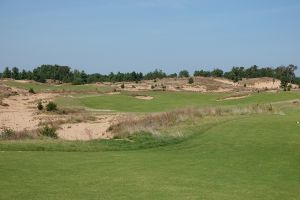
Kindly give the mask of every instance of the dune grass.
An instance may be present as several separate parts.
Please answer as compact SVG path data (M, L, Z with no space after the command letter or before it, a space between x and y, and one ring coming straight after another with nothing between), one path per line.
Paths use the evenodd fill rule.
M78 92L109 92L113 90L111 87L107 86L87 85L76 85L66 84L56 85L46 84L34 82L28 82L28 83L13 81L14 80L9 80L4 82L5 84L9 86L28 90L31 88L33 88L35 92L73 92L71 91Z

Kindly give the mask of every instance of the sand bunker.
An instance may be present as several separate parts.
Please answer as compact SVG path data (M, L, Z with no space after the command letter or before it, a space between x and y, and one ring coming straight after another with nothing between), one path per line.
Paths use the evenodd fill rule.
M149 96L135 96L135 98L143 100L151 100L155 97Z
M60 127L62 128L57 131L59 138L67 140L83 140L102 139L109 139L113 136L109 133L107 131L111 123L107 121L102 121L104 122L88 123L67 124L65 124Z
M226 97L222 99L218 100L219 101L230 100L234 100L246 98L250 96L250 94L245 95L247 94L243 95L237 96L232 96Z

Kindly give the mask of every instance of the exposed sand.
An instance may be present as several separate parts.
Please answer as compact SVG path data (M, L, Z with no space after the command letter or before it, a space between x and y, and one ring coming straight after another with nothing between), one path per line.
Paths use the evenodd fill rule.
M73 124L65 124L61 125L60 129L57 131L59 138L67 140L82 140L103 139L108 139L112 138L112 134L107 131L107 130L115 119L116 116L110 115L102 115L100 119L94 122L85 122Z
M151 100L155 97L149 96L135 96L135 98L143 100Z
M231 80L230 80L223 78L214 78L213 80L226 84L234 86L237 86L237 83L235 83Z
M182 87L182 90L186 91L199 92L206 92L207 90L205 86L188 86L186 85Z
M275 79L266 77L262 77L264 78L258 78L244 79L238 82L239 86L243 87L245 83L247 88L260 89L280 89L280 80Z
M4 104L5 102L9 106L0 106L0 130L3 130L4 128L8 128L12 129L16 131L31 130L38 128L38 124L40 120L39 117L34 113L37 111L36 106L38 100L45 102L53 99L55 95L46 93L44 94L26 94L22 91L20 91L20 94L15 96L11 96L2 100Z
M221 100L221 101L226 100L234 100L246 98L250 96L251 95L246 95L244 96L235 96L229 97L222 99Z

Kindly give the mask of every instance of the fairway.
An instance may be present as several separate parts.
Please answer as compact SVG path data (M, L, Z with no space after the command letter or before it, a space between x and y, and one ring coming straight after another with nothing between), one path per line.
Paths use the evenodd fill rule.
M0 156L0 171L6 173L0 173L0 187L3 192L0 193L0 199L152 199L226 199L230 200L237 199L254 199L279 200L284 199L295 200L299 198L300 192L300 175L299 171L300 159L300 125L295 123L299 118L300 107L284 109L285 115L257 115L228 120L218 124L214 123L210 124L208 129L202 130L195 126L191 131L195 132L193 136L179 143L156 148L131 150L83 152L11 151L1 151Z
M297 90L296 92L290 92L286 93L282 92L274 93L269 92L253 93L246 97L241 99L227 100L220 100L224 97L230 96L230 94L222 93L206 93L184 92L140 92L122 93L119 95L107 95L103 94L99 95L83 96L79 95L71 97L58 98L57 103L66 106L80 106L95 109L99 109L126 112L154 112L165 111L173 109L192 106L192 107L223 106L231 106L253 104L261 104L275 102L294 100L300 98L300 94ZM135 98L136 95L146 95L154 98L151 100L143 100Z

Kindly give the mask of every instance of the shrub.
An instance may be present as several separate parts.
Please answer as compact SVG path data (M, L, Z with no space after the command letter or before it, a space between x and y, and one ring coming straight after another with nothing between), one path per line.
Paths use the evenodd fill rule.
M0 133L0 138L3 139L8 139L15 135L15 133L12 129L6 128Z
M53 111L57 110L57 105L55 103L51 102L49 102L46 106L46 110L49 111Z
M35 94L35 92L33 88L30 88L28 92L34 94Z
M244 87L247 87L247 84L245 82Z
M151 85L151 89L154 89L156 87L153 85Z
M37 106L38 110L43 110L44 107L40 101Z
M125 88L125 86L123 82L120 87L123 89Z
M39 130L40 135L52 138L56 138L54 139L58 138L56 131L56 128L47 126L46 126Z
M290 83L287 87L287 91L290 91L292 87L292 85Z
M193 84L194 82L194 80L191 76L188 80L188 84Z

